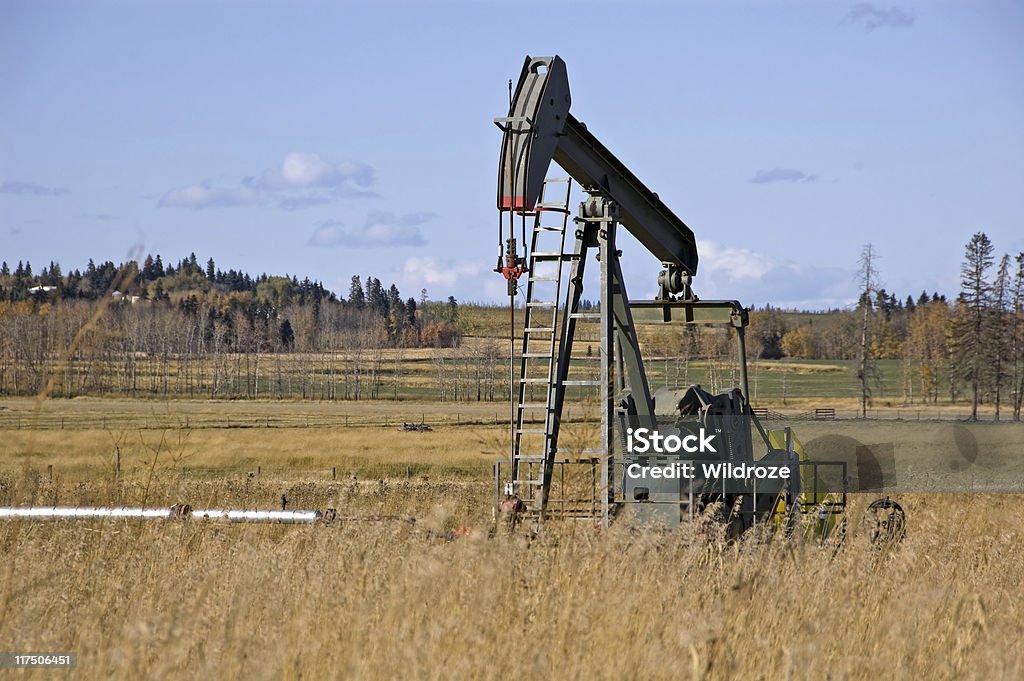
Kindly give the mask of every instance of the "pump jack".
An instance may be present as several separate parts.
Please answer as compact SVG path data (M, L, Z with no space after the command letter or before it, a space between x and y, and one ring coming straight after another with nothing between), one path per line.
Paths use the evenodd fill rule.
M746 527L760 518L814 508L834 521L845 505L845 486L839 498L818 487L820 465L842 466L841 479L845 485L845 462L807 462L790 430L765 431L749 406L745 342L748 312L737 300L699 300L691 287L699 262L694 233L569 111L571 100L565 63L556 56L526 58L507 116L494 120L503 133L496 200L500 215L509 215L504 268L500 254L498 270L509 280L510 295L515 294L515 279L527 273L525 317L518 379L513 369L510 459L495 464L496 495L501 508L530 515L538 522L557 516L592 517L604 528L618 511L631 504L639 515L673 525L713 500L721 502L739 526ZM695 385L679 393L661 391L652 397L634 322L635 313L667 322L728 327L736 337L740 386L714 397ZM719 480L634 480L623 473L631 462L662 466L675 458L631 455L624 445L626 428L645 428L659 433L679 433L698 425L720 432L727 446L721 457L730 462L776 461L799 471L791 482L746 490L723 486ZM574 451L558 445L568 387L596 387L600 403L600 441L597 447ZM629 301L615 236L621 226L662 262L655 300ZM577 326L588 321L600 324L599 376L595 381L569 378ZM552 498L556 468L589 467L594 474L592 499ZM580 309L587 256L595 251L600 267L599 313ZM586 194L575 217L572 247L566 248L570 180L576 180ZM534 220L526 258L517 255L513 216L523 219L523 247L527 247L526 220ZM567 183L564 202L545 195L557 181ZM531 428L526 413L543 409L543 428ZM545 179L552 159L570 178ZM755 458L752 432L755 428L764 454ZM543 402L530 402L534 385L545 393ZM561 282L565 268L569 279L562 299ZM540 300L545 284L551 299ZM501 220L499 248L506 233ZM544 251L544 239L556 241Z

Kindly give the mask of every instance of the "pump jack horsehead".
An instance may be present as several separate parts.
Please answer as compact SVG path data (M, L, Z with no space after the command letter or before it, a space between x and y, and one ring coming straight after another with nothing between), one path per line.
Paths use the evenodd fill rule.
M570 112L571 98L565 63L558 56L526 58L506 116L494 120L502 133L498 178L499 242L498 270L508 281L512 314L520 276L527 275L521 352L512 343L510 457L495 463L496 508L515 519L592 518L604 528L615 516L629 509L636 518L674 525L714 504L737 532L762 520L778 521L813 509L823 533L835 524L845 507L845 462L808 461L790 429L765 430L749 406L744 336L749 312L736 300L699 300L691 287L699 261L694 233ZM634 322L641 320L727 327L736 340L740 385L714 396L697 385L678 391L663 389L651 394ZM629 301L616 246L616 232L623 227L662 263L655 300ZM559 442L567 396L579 395L581 388L600 395L600 439L592 448L563 447ZM719 467L691 467L689 476L669 474L696 458L688 453L630 449L626 437L642 430L669 443L700 432L715 433L716 451L698 455ZM600 344L598 377L575 378L574 340L587 323L598 326ZM599 312L582 309L585 266L592 251L599 261ZM787 470L787 479L729 478L720 471L739 465ZM575 180L585 193L569 233L569 187ZM545 178L553 160L569 177ZM827 466L833 467L831 491L819 483ZM520 218L523 255L517 248L515 218Z

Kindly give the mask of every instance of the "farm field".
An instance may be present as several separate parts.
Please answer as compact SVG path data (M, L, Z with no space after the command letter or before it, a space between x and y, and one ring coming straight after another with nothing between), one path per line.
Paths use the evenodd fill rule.
M532 541L524 536L487 535L489 485L456 480L357 482L219 480L160 484L150 493L156 502L187 496L226 504L271 505L283 488L301 505L336 504L344 512L331 526L226 526L190 521L0 524L0 637L8 647L77 651L77 678L130 679L176 676L260 679L341 678L477 679L536 675L550 678L755 679L1016 679L1024 672L1020 594L1024 512L1016 495L918 495L903 499L912 522L907 540L892 549L873 548L861 517L868 498L855 496L849 538L842 548L754 533L731 544L699 522L668 533L616 524L604 535L585 525L563 525ZM5 502L44 501L49 486L28 476L3 476ZM66 502L96 503L111 491L99 480L61 493ZM38 670L28 678L50 678ZM767 612L786 613L766 621Z
M961 465L1020 481L1024 424L980 424L968 432L984 454L948 449L946 459L936 453L936 442L956 443L958 423L946 421L796 421L792 425L808 447L898 442L896 498L906 507L911 526L906 541L889 549L871 546L866 504L891 490L851 494L848 540L841 546L757 532L730 543L715 524L700 522L671 531L631 526L625 518L601 534L588 523L558 525L534 540L493 525L491 463L506 452L507 426L493 403L369 402L160 401L82 398L70 400L0 400L0 505L112 505L277 508L284 494L291 509L338 509L338 519L329 526L227 525L197 521L0 523L0 638L9 648L77 651L77 678L131 679L181 675L232 678L469 679L537 675L553 678L768 679L872 678L1013 679L1024 673L1022 614L1019 610L1024 517L1020 494L915 494L905 473L931 461L937 471ZM402 432L397 423L422 420L436 424L432 432ZM764 612L785 612L786 627L765 627ZM581 420L570 427L593 432L594 424Z

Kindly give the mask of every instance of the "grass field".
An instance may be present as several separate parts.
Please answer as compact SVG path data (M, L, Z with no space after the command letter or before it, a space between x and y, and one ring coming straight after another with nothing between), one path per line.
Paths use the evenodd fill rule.
M209 526L194 522L0 524L0 639L9 650L75 651L79 654L76 678L414 679L571 678L606 679L1018 679L1024 672L1024 616L1020 604L1024 514L1017 498L1005 496L933 496L904 499L913 522L907 541L889 550L872 548L854 507L850 539L842 548L755 534L732 544L701 523L667 533L616 525L605 535L587 526L562 526L537 539L486 534L486 484L433 481L393 483L295 483L292 493L308 504L333 502L353 516L414 514L419 521L345 519L330 526ZM186 485L158 498L186 495L242 504L272 502L280 487L255 482L249 489L223 481ZM6 478L24 503L46 495L45 485ZM74 491L83 504L110 492L101 485ZM447 530L464 524L474 529L456 540Z
M1020 608L1024 513L1019 494L903 494L911 526L905 542L887 549L870 546L865 506L878 495L852 494L848 539L840 546L758 532L730 543L716 524L700 522L668 531L621 522L601 534L589 523L559 525L537 538L493 530L491 462L505 453L507 431L491 404L75 400L2 400L4 417L25 419L19 428L0 428L0 505L167 505L184 501L197 507L276 508L283 493L292 508L338 508L338 522L314 526L242 526L190 521L1 523L0 528L0 641L5 651L77 651L77 678L413 679L570 678L617 679L1016 679L1024 676L1024 613ZM928 457L930 438L951 423L884 422L885 438L921 442L913 456ZM1001 443L1004 458L1022 450L1022 426L991 423L976 441ZM795 424L807 443L832 431L857 435L851 422ZM395 422L435 418L438 426L430 433L400 432ZM51 678L53 670L21 673L22 677ZM309 417L312 425L273 425ZM113 472L117 449L121 455L121 474Z

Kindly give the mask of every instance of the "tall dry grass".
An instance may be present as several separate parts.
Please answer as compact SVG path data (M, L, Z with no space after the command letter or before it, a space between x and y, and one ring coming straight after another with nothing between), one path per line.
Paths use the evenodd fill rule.
M841 548L754 534L733 544L700 523L664 532L618 524L602 535L586 524L552 527L540 537L488 535L490 490L486 483L426 482L278 482L245 480L216 482L162 481L149 493L154 504L177 500L268 507L284 491L296 507L338 507L343 520L330 527L234 526L193 522L0 524L0 640L6 650L77 651L77 677L112 679L166 678L553 679L1018 679L1024 677L1022 590L1023 513L1018 496L924 496L906 499L911 529L906 541L891 550L872 549L860 519L867 499L855 500L848 542ZM0 480L0 503L42 503L55 491L38 477L25 474ZM63 502L96 503L118 491L108 479L60 489ZM417 522L366 519L381 514L415 514ZM449 529L471 525L472 535L451 540ZM120 492L138 499L140 482Z

